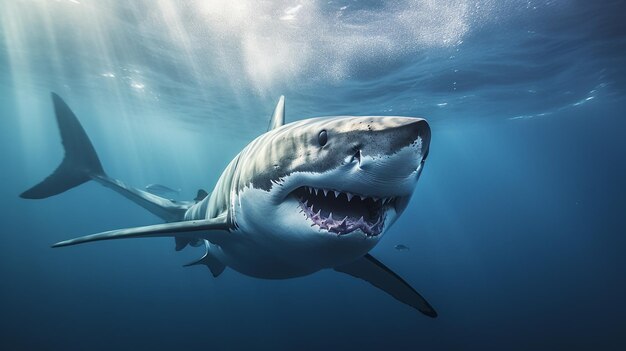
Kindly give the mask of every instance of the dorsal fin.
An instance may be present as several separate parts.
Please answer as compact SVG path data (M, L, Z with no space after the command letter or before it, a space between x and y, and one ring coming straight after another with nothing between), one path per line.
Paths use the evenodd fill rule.
M285 109L284 96L281 95L269 123L268 131L275 129L283 125L284 123L284 115Z
M197 203L201 201L209 195L207 191L203 189L199 189L197 192L197 195L195 199L194 197L194 201Z

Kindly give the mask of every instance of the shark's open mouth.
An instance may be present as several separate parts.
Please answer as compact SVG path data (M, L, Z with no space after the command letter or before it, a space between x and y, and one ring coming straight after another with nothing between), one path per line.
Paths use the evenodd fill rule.
M386 210L388 206L392 206L395 201L394 197L382 198L373 197L362 195L356 195L348 192L304 186L296 189L293 193L298 200L303 214L312 221L312 225L340 235L347 234L359 229L368 236L376 236L381 233L384 225Z

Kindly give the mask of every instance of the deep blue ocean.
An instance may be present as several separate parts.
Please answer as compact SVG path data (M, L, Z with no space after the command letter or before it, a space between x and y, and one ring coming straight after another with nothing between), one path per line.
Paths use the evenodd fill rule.
M0 0L0 278L0 350L626 350L626 4L622 1L513 0L395 1L192 1ZM279 95L286 95L286 121L329 115L396 115L425 117L433 130L430 155L408 209L371 253L407 280L438 310L439 318L430 319L366 283L331 270L292 280L260 280L228 270L214 279L205 267L181 267L202 254L201 247L175 252L172 238L122 240L55 249L49 245L61 240L107 230L159 223L158 218L94 181L45 200L24 200L17 195L49 175L64 157L49 92L57 92L73 109L90 137L108 174L140 188L156 182L181 191L176 199L192 199L199 188L211 189L225 166L250 141L265 131Z

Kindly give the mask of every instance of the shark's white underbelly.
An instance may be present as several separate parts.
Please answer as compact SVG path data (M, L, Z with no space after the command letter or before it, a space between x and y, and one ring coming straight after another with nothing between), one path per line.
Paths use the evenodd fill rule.
M269 279L284 279L307 275L323 269L332 268L352 261L364 255L375 246L376 240L366 239L363 234L355 233L350 235L338 236L322 232L314 234L310 232L310 225L302 221L293 221L292 217L275 218L271 221L262 219L280 213L279 207L295 207L291 211L296 211L297 202L285 201L273 207L255 206L259 197L268 196L267 192L252 188L248 188L240 192L233 208L237 229L231 231L231 239L221 245L210 245L210 252L224 264L245 275ZM362 236L361 244L355 244L354 236Z
M284 279L307 275L315 272L322 268L314 265L307 265L296 259L289 260L284 258L246 238L251 234L240 232L230 233L237 238L222 246L210 245L210 253L227 266L243 274L250 276L267 279Z

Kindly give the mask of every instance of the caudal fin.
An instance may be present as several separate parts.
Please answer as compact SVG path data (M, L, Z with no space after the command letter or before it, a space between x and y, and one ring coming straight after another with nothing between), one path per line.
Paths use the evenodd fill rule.
M22 193L20 197L28 199L40 199L59 194L90 180L95 176L105 174L98 157L92 144L77 118L64 101L56 93L51 93L56 117L61 136L62 141L65 151L65 155L63 160L57 169L43 181Z

